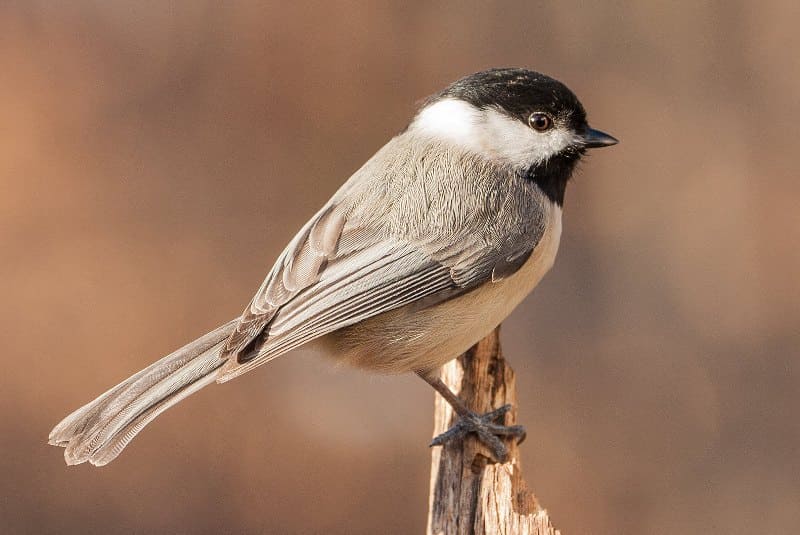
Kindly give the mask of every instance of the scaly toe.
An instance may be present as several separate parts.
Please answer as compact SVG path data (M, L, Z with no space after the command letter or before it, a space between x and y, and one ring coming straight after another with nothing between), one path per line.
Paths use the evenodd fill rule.
M469 433L474 433L483 444L490 450L497 461L504 463L508 456L508 449L499 437L516 437L518 443L525 439L526 431L521 425L506 426L494 422L503 416L511 409L511 405L505 405L499 408L482 415L471 413L461 416L451 428L434 438L429 446L439 446L455 440L462 440Z

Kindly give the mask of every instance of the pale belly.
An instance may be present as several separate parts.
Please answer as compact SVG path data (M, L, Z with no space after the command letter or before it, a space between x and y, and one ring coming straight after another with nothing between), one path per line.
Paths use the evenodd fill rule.
M397 373L432 370L461 354L500 324L533 289L553 264L558 248L561 232L561 210L553 206L547 231L526 263L514 274L498 282L489 282L463 295L435 306L420 310L412 305L382 314L327 335L311 345L327 354L346 363L384 373Z

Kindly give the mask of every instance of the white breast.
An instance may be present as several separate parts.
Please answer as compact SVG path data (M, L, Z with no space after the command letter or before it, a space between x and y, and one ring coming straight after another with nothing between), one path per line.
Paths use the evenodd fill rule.
M561 232L561 208L552 203L549 210L547 229L528 260L516 273L498 282L490 282L464 295L427 309L417 310L407 307L388 312L328 335L315 346L331 356L357 366L387 373L399 373L411 371L435 369L462 353L500 324L533 289L552 266L558 249Z

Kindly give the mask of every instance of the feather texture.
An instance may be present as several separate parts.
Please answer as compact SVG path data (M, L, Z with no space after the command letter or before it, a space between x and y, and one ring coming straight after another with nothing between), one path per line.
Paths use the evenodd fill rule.
M286 247L240 318L226 324L151 365L65 418L50 434L50 443L64 447L67 464L87 462L100 466L113 460L141 429L167 408L213 381L224 382L310 341L327 339L352 362L377 369L399 371L432 366L479 334L471 325L489 323L508 314L551 265L558 239L548 238L545 249L536 247L553 221L553 206L535 184L514 169L438 140L412 128L392 140L352 176ZM497 293L479 290L515 277L523 269L529 274ZM442 309L439 305L469 296L475 309ZM455 324L454 344L446 345L439 334ZM479 309L494 310L488 321L479 317ZM396 322L391 326L381 325L376 319L384 317ZM427 326L413 320L414 310ZM427 353L418 352L424 342ZM337 338L331 333L347 333Z
M393 139L349 179L289 244L241 317L240 323L220 354L228 359L217 380L225 382L298 346L355 323L421 300L429 307L491 281L498 281L512 274L524 263L544 233L549 202L534 185L512 168L475 155L412 129Z
M69 465L87 462L100 466L112 461L143 427L163 411L216 379L216 373L223 363L217 356L222 342L230 335L237 322L231 321L156 362L116 386L63 419L51 432L49 438L49 444L65 447L65 460Z

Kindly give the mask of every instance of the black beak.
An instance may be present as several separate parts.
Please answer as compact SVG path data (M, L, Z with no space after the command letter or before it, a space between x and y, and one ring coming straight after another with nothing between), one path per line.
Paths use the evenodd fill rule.
M590 128L587 128L582 137L583 141L583 146L586 148L600 148L614 145L619 142L616 138L601 131Z

